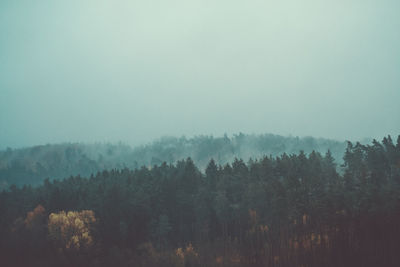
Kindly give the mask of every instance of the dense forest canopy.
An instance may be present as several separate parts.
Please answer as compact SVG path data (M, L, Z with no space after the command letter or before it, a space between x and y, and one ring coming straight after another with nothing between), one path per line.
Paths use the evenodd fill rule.
M38 185L42 183L45 178L54 179L64 178L74 175L88 176L93 173L107 169L120 169L125 168L134 169L143 166L159 165L163 162L172 163L190 157L199 169L204 171L211 158L218 164L223 165L239 158L246 162L251 158L255 159L270 155L277 156L283 153L292 154L301 151L308 153L315 151L326 153L329 149L338 163L342 163L342 156L346 146L344 142L320 138L306 137L287 137L269 134L261 135L252 135L238 134L231 137L200 136L192 138L185 138L165 137L146 145L133 148L123 144L61 144L37 146L28 148L0 151L0 190L14 184L21 186L25 184Z
M337 164L330 151L323 154L313 151L309 153L284 154L274 157L268 156L246 162L240 159L224 165L217 164L215 160L210 160L203 174L192 159L181 160L174 164L163 163L148 167L106 170L87 177L76 176L61 180L46 181L39 187L25 186L21 188L14 186L0 194L0 255L7 266L55 266L258 266L398 266L400 259L398 251L400 212L400 135L395 143L389 135L380 142L375 140L369 145L348 143L344 153L343 173L337 173Z

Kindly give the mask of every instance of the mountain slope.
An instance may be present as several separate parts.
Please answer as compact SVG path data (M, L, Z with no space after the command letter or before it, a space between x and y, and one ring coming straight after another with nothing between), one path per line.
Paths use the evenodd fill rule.
M13 184L20 186L25 184L38 185L46 178L57 179L79 174L85 176L107 169L136 168L143 166L150 166L164 162L171 163L189 157L203 170L212 157L217 163L223 165L237 158L247 161L251 158L256 159L266 156L276 156L284 153L291 154L297 153L302 150L308 154L314 150L323 153L330 150L337 162L341 163L346 144L338 141L320 138L306 137L302 138L296 137L286 137L272 134L254 135L239 134L231 137L225 136L221 137L203 136L188 138L164 137L149 144L136 147L132 147L122 144L91 144L71 143L37 146L20 149L0 151L0 189L4 189Z

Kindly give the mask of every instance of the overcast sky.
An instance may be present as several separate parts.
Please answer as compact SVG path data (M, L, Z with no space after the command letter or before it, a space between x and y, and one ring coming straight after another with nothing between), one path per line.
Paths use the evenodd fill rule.
M172 0L108 1L0 0L0 148L62 142L124 142L137 145L165 135L190 136L203 134L266 133L300 136L311 136L354 140L370 137L381 138L387 134L400 135L400 0L281 0L277 1L245 0Z

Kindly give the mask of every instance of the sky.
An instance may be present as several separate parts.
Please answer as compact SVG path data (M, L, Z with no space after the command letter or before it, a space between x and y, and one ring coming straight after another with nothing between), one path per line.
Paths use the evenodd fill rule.
M63 142L122 142L134 145L145 143L166 135L173 136L217 135L243 133L271 133L284 135L326 137L341 140L359 140L366 137L382 139L386 135L398 136L400 130L400 0L281 0L277 1L259 0L119 0L78 0L61 1L1 0L0 5L0 149Z

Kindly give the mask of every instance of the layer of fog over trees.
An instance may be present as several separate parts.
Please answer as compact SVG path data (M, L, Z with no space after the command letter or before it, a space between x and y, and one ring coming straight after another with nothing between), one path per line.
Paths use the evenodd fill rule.
M92 144L74 143L55 144L16 149L9 148L0 152L0 189L6 188L12 184L20 186L24 184L39 185L45 178L54 179L64 178L74 175L88 176L104 169L121 169L125 168L134 169L144 166L149 167L163 163L175 163L180 160L190 157L202 172L210 160L214 159L217 164L222 165L233 162L235 158L241 159L247 162L251 159L256 160L266 156L278 156L284 153L289 154L298 154L301 150L308 154L315 150L323 154L329 150L340 167L347 143L328 139L308 137L290 137L270 134L258 135L249 135L241 133L231 136L225 135L221 137L205 136L199 136L191 138L164 137L149 144L136 147L132 147L121 143L117 144L103 143Z

